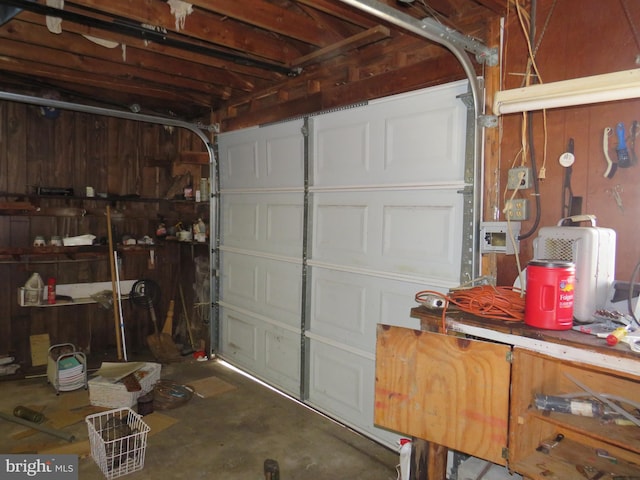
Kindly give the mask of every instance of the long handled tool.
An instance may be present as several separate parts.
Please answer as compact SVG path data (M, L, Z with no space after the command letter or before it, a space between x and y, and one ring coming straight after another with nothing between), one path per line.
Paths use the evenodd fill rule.
M128 360L126 344L125 330L124 321L124 317L122 307L122 294L121 290L120 281L118 262L118 255L117 251L114 251L114 260L116 279L117 292L118 308L118 312L120 323L120 329L122 346L124 361L127 362ZM114 307L115 310L115 304Z
M182 306L184 318L185 318L186 326L191 346L194 351L197 350L194 340L193 335L191 328L191 324L189 315L187 310L182 284L179 284L179 291L181 299Z
M171 362L180 358L180 353L178 349L170 335L160 332L157 325L157 320L154 305L158 301L160 294L160 288L158 284L151 280L138 280L133 284L130 296L131 301L137 305L148 308L155 332L147 337L147 343L154 357L161 362Z
M117 267L115 261L113 241L110 206L108 204L106 208L107 218L109 254L112 288L113 304L114 320L116 337L117 355L118 360L122 360L123 356L121 338L121 324L118 310L116 308L117 301L116 280L116 269Z

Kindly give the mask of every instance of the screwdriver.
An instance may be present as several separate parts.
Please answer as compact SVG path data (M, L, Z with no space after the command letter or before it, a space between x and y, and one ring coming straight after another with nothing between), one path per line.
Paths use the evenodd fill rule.
M628 327L618 327L611 333L606 337L607 344L611 346L615 346L623 337L627 335L628 331Z

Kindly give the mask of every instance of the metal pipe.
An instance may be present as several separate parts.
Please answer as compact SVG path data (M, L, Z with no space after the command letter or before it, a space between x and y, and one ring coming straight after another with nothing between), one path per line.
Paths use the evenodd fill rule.
M443 31L443 28L433 21L426 22L410 16L376 0L339 0L345 3L443 46L452 52L460 63L468 79L472 96L475 121L474 126L473 158L474 168L474 182L473 207L475 223L479 223L479 217L482 206L481 189L482 181L481 159L482 153L482 127L479 121L480 115L484 113L484 95L471 60L464 48L470 45L456 40L462 36L457 32L450 30ZM479 265L476 249L473 249L472 274L474 278L478 275ZM478 229L474 227L472 232L473 240L473 246L477 244ZM480 45L474 42L473 47L474 52L478 51ZM485 52L481 57L490 57Z
M25 420L21 418L13 416L0 412L0 418L5 420L25 426L51 435L65 440L71 442L75 440L75 436L69 433L59 430L51 428Z
M474 107L478 115L481 110L481 103L480 86L476 76L475 70L471 61L463 46L456 42L454 43L452 35L446 35L440 27L436 27L433 22L424 22L376 0L339 0L344 3L355 7L379 18L425 38L443 46L451 51L461 64L469 80L474 102Z

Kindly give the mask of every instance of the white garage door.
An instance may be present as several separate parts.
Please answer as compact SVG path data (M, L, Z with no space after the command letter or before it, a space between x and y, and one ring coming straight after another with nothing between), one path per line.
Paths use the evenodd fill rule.
M219 355L317 409L386 444L393 445L398 437L373 425L376 323L382 323L419 328L417 320L409 318L415 292L425 289L445 290L460 283L463 241L465 146L467 109L457 96L466 92L466 81L372 102L367 105L314 116L310 118L219 135L221 209Z

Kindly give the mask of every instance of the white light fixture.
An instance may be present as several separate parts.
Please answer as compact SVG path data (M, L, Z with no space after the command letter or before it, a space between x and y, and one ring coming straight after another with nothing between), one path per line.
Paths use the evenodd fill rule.
M554 108L636 98L640 97L640 69L622 71L543 84L537 84L526 87L496 92L494 97L493 112L496 115Z

